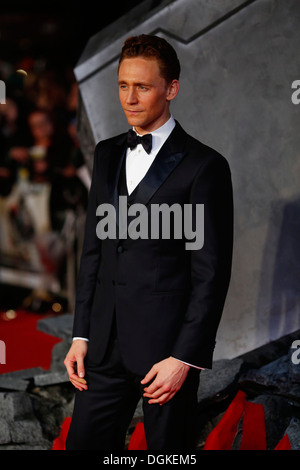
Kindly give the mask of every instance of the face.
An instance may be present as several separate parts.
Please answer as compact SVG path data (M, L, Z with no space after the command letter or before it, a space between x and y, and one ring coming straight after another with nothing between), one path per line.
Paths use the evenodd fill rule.
M140 57L123 59L120 65L118 78L119 86L119 95L121 104L127 119L130 126L134 126L135 130L142 135L150 132L160 127L167 121L170 116L169 107L170 101L175 98L179 90L179 84L178 80L174 80L168 85L166 81L160 74L160 70L157 60Z
M30 129L34 138L39 139L48 138L52 136L53 132L53 127L51 122L48 118L44 113L37 111L39 112L33 112L29 117L29 123Z

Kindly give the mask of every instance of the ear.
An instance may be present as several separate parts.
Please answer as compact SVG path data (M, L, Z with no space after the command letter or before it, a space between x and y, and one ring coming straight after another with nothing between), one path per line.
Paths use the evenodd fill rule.
M177 95L179 91L179 81L175 79L168 85L166 100L169 101L173 100Z

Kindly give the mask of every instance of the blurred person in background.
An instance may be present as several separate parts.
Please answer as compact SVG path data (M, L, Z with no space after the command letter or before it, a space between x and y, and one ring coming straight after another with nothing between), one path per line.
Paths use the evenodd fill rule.
M26 119L26 100L24 100L16 93L12 90L8 89L8 94L6 98L6 103L0 106L0 237L1 243L0 248L1 260L1 264L6 264L12 260L22 260L23 256L16 246L11 216L15 206L15 193L18 182L19 171L28 171L27 167L28 163L28 145L30 145L31 139ZM27 224L25 222L22 227L19 223L23 238L27 236Z
M20 61L16 64L1 64L0 72L7 86L7 95L6 104L0 106L0 245L1 265L12 266L15 270L26 269L57 276L64 292L66 280L66 256L71 257L73 248L79 252L81 245L80 224L85 215L90 178L80 147L77 136L76 121L78 94L78 87L71 68L59 69L29 58ZM33 291L27 300L27 308L41 310L42 306L41 297L50 301L46 283L39 292Z
M43 264L47 272L54 273L59 279L61 284L64 284L65 264L68 241L72 247L72 241L75 237L74 228L77 211L84 211L87 199L87 189L77 176L77 168L83 165L82 155L76 152L74 141L63 127L58 126L52 112L47 109L37 108L28 113L28 123L33 139L33 145L29 148L30 162L30 176L31 187L35 188L27 198L28 204L32 217L35 221L34 227L35 239ZM42 295L39 291L38 296L46 299L50 296ZM36 300L36 292L32 296Z
M0 196L6 196L9 194L16 179L16 172L17 166L16 162L25 162L27 159L27 146L31 143L30 135L26 120L26 102L16 97L12 94L9 94L6 98L6 104L0 106L0 191Z

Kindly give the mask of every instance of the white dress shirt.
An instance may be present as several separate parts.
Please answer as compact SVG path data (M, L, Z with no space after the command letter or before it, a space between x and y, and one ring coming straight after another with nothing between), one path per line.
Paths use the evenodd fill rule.
M159 151L173 130L176 124L174 118L171 116L165 124L151 133L152 135L152 149L149 155L143 148L142 144L138 144L136 148L132 149L128 148L126 156L126 177L128 194L130 195L143 178L149 169Z
M170 135L176 124L172 115L168 121L159 128L151 132L152 136L152 149L149 155L140 143L133 149L128 148L126 155L126 177L128 194L130 195L146 174L162 146ZM203 369L201 368L177 359L177 360L197 369ZM88 341L88 338L74 337L73 340L80 339Z

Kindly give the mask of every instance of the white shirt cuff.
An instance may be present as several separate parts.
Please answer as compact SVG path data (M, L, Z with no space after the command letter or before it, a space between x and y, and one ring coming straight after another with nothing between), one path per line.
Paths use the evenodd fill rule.
M89 340L89 339L82 337L73 337L72 341L77 340L83 340L88 342Z
M193 365L179 359L175 358L177 360L185 364L190 366L191 367L201 370L205 370L204 368Z

